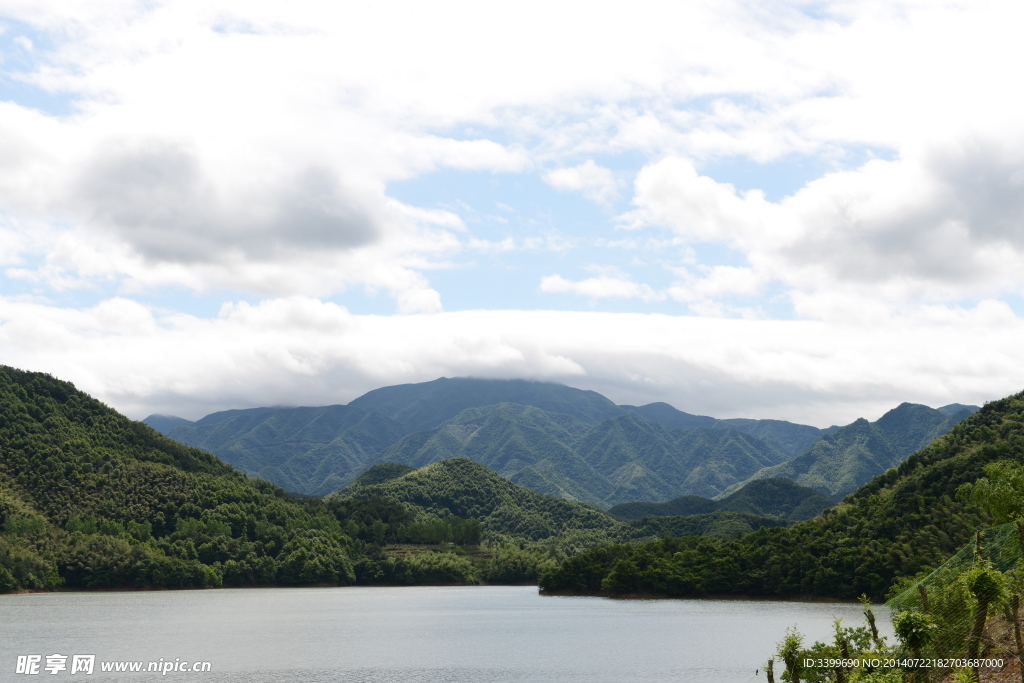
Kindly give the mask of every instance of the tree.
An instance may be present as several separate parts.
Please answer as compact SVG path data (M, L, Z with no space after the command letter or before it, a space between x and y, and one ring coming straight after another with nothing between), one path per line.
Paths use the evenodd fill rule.
M801 659L803 638L794 626L787 630L784 639L779 645L778 655L783 661L786 667L786 671L784 675L792 683L800 683L800 676L803 670Z
M960 580L975 602L973 625L967 651L967 659L976 659L979 655L984 630L990 607L995 607L1004 599L1006 591L1006 583L1003 574L991 567L990 563L979 561L972 568L961 575ZM975 667L974 675L978 673Z
M957 497L978 507L987 512L997 525L1024 518L1024 466L1005 460L990 463L984 466L983 470L986 476L978 479L974 482L961 485L957 491Z
M919 612L903 612L896 615L893 619L893 625L897 636L904 645L912 650L916 659L922 659L921 649L929 643L935 630L935 625L929 615Z

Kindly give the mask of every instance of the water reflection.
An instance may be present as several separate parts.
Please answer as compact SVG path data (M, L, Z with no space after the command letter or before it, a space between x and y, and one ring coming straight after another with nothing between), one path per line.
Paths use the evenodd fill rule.
M55 593L0 596L0 671L13 673L18 654L97 654L97 671L86 681L153 681L153 674L105 674L98 670L102 661L211 661L213 672L201 674L169 673L161 680L199 679L208 683L282 681L437 682L634 681L752 681L789 626L797 625L810 640L830 638L833 618L843 617L850 626L864 622L857 604L730 600L625 600L539 596L535 587L379 587L260 589L102 593ZM878 609L881 623L887 624L883 607Z

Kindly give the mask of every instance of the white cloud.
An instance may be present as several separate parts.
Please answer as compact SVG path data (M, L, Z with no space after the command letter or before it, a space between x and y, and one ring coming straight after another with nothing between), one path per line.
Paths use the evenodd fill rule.
M606 275L576 281L568 280L558 274L542 277L540 285L540 291L550 293L571 293L595 299L608 298L637 298L647 301L664 299L664 294L656 291L646 284L637 284L624 277L617 277Z
M588 160L582 164L572 167L556 169L548 172L544 175L545 182L557 189L565 191L575 191L582 192L588 199L603 204L607 204L617 196L619 183L614 174L610 169L598 165L592 160Z
M746 255L750 268L706 268L702 278L685 282L687 290L709 294L735 292L751 294L776 281L803 295L851 295L898 303L990 297L1023 290L1024 273L1024 146L1007 136L998 147L995 142L937 143L893 161L873 160L856 170L830 173L778 202L768 202L760 191L738 192L733 187L698 174L690 162L673 157L648 166L638 175L634 202L639 208L623 217L625 227L661 224L692 241L722 243Z
M359 316L336 305L304 297L225 306L218 318L205 320L183 315L160 316L134 302L118 298L81 311L0 299L0 340L6 364L54 373L136 418L157 411L195 418L218 409L266 405L320 405L344 402L378 386L430 380L440 376L524 377L551 380L600 391L622 404L664 400L685 411L720 416L773 417L821 425L849 422L860 416L874 419L904 400L937 406L952 402L985 402L1019 390L1024 383L1024 365L1018 349L1024 325L1002 302L984 302L972 310L935 306L908 316L889 316L869 326L839 322L750 320L555 311L477 311L405 316Z
M801 3L775 3L769 11L741 3L640 3L627 12L597 11L581 3L468 6L460 3L364 5L317 3L154 2L41 3L7 0L0 12L38 31L34 72L8 74L76 100L72 115L50 116L10 103L0 103L0 205L21 221L44 221L82 243L105 244L102 256L77 258L50 251L38 276L60 286L75 279L125 279L127 291L160 281L198 289L226 287L266 294L323 294L358 285L385 289L397 298L409 282L414 301L426 290L417 265L448 257L462 247L448 232L460 228L454 215L418 212L387 197L388 184L442 168L526 172L555 168L542 176L552 185L607 203L616 195L616 175L591 160L567 168L565 160L620 153L700 159L734 156L763 161L810 153L842 162L845 149L866 146L901 151L900 163L966 171L899 187L920 193L918 216L954 211L943 193L947 183L973 184L978 201L968 201L973 236L980 236L986 193L996 192L996 205L1011 209L1014 188L953 159L931 158L951 139L1020 139L1013 66L1021 7L1007 3L825 3L812 18ZM700 239L753 240L766 211L755 193L743 194L695 175L673 199L649 182L641 206L685 216L687 234ZM961 265L934 250L933 231L903 231L915 258L888 256L873 267L882 272L910 269L911 288L930 279L915 272L950 271L946 281L984 271L1004 273L1018 266L1015 249L993 236ZM839 231L802 252L848 279L879 276L836 262L829 249L872 258L893 244L876 229ZM825 182L784 217L816 221L814 196L846 201ZM956 245L959 227L953 220L942 239ZM996 220L991 227L1005 237L1014 226ZM797 264L805 280L817 277L814 267ZM977 163L1002 163L989 150ZM780 220L765 229L779 242ZM852 176L832 181L857 190Z

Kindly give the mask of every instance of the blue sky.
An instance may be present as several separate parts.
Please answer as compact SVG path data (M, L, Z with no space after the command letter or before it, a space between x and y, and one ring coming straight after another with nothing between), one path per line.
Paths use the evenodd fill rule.
M1003 3L775 3L643 3L598 11L577 3L474 6L452 3L383 8L113 0L84 7L0 1L0 362L61 375L136 418L156 411L194 417L222 408L345 402L376 386L462 375L534 378L596 389L621 402L667 401L686 411L721 416L775 417L822 425L876 417L904 400L933 404L988 401L1021 389L1021 292L1024 269L1024 124L1014 87L1019 8Z

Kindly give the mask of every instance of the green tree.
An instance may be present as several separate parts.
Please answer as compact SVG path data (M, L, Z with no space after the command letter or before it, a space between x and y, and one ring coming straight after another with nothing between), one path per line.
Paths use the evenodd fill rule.
M936 627L929 615L919 612L909 611L897 614L893 619L893 624L896 635L903 644L913 652L916 659L922 659L922 648L931 642ZM915 672L915 678L920 677L920 671Z
M972 631L968 644L967 659L976 659L979 655L984 631L990 608L997 607L1006 596L1006 581L1002 573L991 567L989 563L979 560L973 567L962 574L960 580L974 601L974 610ZM978 674L977 667L973 673Z
M787 630L785 637L778 645L778 655L787 668L782 677L791 683L800 683L800 677L803 671L802 660L802 651L803 637L794 626Z
M965 483L957 489L957 497L986 511L997 525L1024 518L1024 466L1007 460L1001 460L985 465L983 469L985 476L972 483Z

